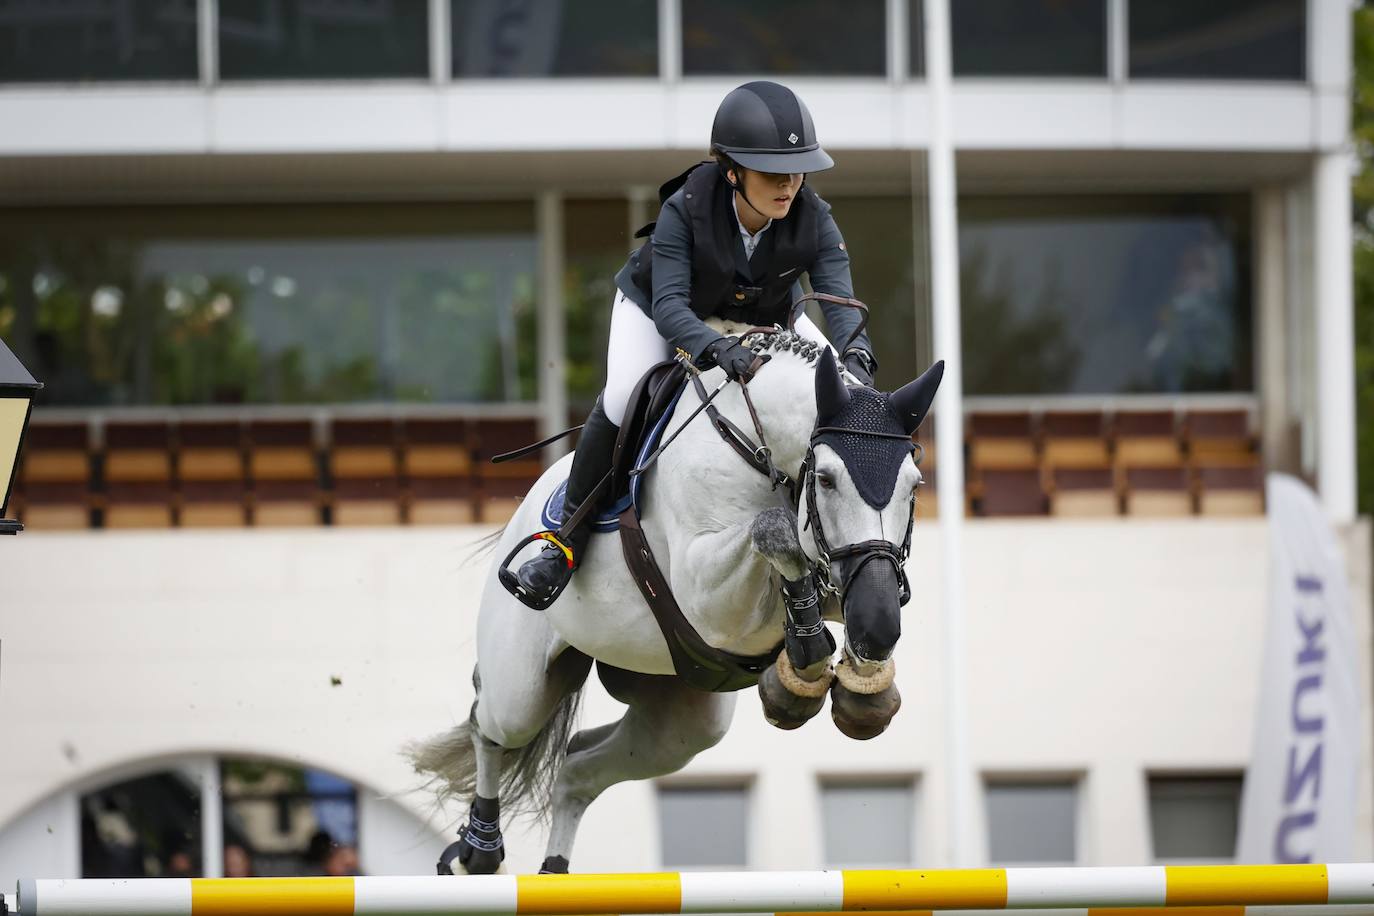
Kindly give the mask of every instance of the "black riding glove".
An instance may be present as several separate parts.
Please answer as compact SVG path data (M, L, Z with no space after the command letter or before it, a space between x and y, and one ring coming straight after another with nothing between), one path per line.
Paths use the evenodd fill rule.
M873 387L873 378L877 368L876 361L871 354L864 350L855 348L846 351L842 359L843 366L863 384L868 387Z
M752 379L751 367L757 355L753 351L741 345L736 338L722 337L708 345L704 351L709 360L723 369L731 379L747 382Z

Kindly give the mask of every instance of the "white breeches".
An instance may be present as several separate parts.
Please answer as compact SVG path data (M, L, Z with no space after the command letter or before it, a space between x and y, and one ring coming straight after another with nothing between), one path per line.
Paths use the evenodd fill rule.
M634 387L650 367L671 357L673 352L671 345L661 337L652 319L617 289L613 302L608 345L606 382L602 397L603 409L609 420L617 426L621 425ZM803 313L796 319L795 328L800 335L815 342L830 346L823 332Z

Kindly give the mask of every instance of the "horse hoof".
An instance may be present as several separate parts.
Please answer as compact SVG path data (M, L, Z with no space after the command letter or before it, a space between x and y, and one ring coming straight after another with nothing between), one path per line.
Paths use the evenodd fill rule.
M569 870L569 863L566 857L560 856L550 856L545 859L540 868L539 874L568 874Z
M891 684L880 692L868 694L851 691L837 681L831 689L831 714L835 725L846 736L856 740L868 740L882 734L901 706L900 694L895 684Z
M784 652L774 665L765 670L757 684L765 719L772 725L781 729L790 730L797 728L818 714L823 707L830 682L829 676L814 682L802 681L791 668Z
M497 832L496 849L480 849L468 840L469 825L465 824L459 829L459 838L443 852L437 865L438 875L484 875L501 873L505 852Z
M455 860L451 863L451 867L440 864L440 875L474 875L507 874L503 863L498 860L493 868L488 854L478 853L479 858L475 857L465 863L459 860ZM444 871L446 867L450 870Z

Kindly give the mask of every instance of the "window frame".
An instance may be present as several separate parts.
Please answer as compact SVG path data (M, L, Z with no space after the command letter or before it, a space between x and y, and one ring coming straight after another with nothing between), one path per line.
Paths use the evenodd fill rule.
M1312 83L1316 5L1312 0L1303 0L1302 71L1302 75L1296 78L1247 78L1231 76L1217 77L1196 76L1131 75L1131 34L1129 8L1130 0L1110 0L1120 6L1123 20L1121 25L1122 39L1120 50L1120 78L1122 82L1155 88L1178 87L1199 84L1214 88L1239 88L1243 87L1277 89L1308 86Z
M723 869L748 869L757 858L755 845L758 841L753 821L757 790L755 773L718 774L686 776L674 775L653 780L653 806L658 847L658 861L661 869L680 872L703 871L717 871ZM666 861L663 839L666 829L661 805L662 793L696 790L739 791L745 804L743 848L745 863L671 864Z
M1154 796L1152 790L1155 780L1210 780L1233 779L1239 782L1237 797L1237 816L1236 833L1239 840L1239 824L1243 804L1246 767L1236 768L1145 768L1142 772L1146 800L1147 834L1151 862L1157 865L1205 865L1234 864L1236 860L1234 848L1230 856L1218 857L1161 857L1155 847L1155 820L1153 814Z
M1088 784L1089 772L1085 767L1021 771L1008 769L983 770L979 775L984 848L985 859L992 867L1061 867L1082 865L1086 858L1084 850L1089 822ZM994 858L992 847L992 829L988 790L994 786L1037 786L1058 787L1066 785L1072 787L1074 809L1071 821L1073 828L1073 857L1070 861L1052 860L1018 860L1008 862Z
M915 868L918 862L921 843L922 775L917 771L886 771L867 773L848 771L822 771L815 774L815 795L817 810L817 820L822 834L818 852L821 869L834 869L862 867L897 868ZM906 789L912 795L907 827L910 845L909 854L899 865L895 859L892 863L884 863L868 866L849 865L831 862L826 851L824 837L830 834L830 825L825 822L824 796L827 789L877 789L888 788Z

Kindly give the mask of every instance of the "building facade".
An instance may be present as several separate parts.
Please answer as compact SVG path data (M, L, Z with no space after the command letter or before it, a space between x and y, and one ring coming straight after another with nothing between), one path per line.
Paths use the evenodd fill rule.
M253 783L242 760L265 760L348 779L364 870L423 869L444 819L401 791L411 786L395 748L466 715L477 567L458 566L459 548L503 521L539 464L493 471L484 458L576 421L601 385L613 274L657 208L657 185L705 155L712 115L727 90L753 77L784 80L804 98L838 167L813 179L847 237L858 296L870 304L882 386L897 387L931 362L926 173L929 105L919 0L730 4L706 0L391 0L0 3L0 224L0 335L46 385L14 503L30 530L0 555L17 577L0 606L0 721L27 734L0 763L0 873L75 873L95 814L121 807L107 789L154 772L175 772L200 825L191 844L210 873L253 803L305 804L313 815L278 814L280 868L324 800L295 774ZM1284 470L1312 481L1346 537L1368 697L1369 543L1355 515L1349 200L1350 15L1340 0L958 2L950 15L969 478L967 556L972 761L985 787L979 836L986 860L1112 864L1219 857L1247 756L1264 608L1263 470ZM772 733L745 696L731 737L673 781L614 789L589 817L575 868L944 862L935 525L919 525L910 573L919 585L898 663L907 706L886 736L855 746L820 720L793 734ZM694 811L725 825L710 856L691 840ZM512 839L514 865L539 862L537 826ZM1177 810L1213 812L1202 828L1169 819ZM1359 817L1366 848L1374 829L1367 788ZM598 694L586 716L615 714Z

